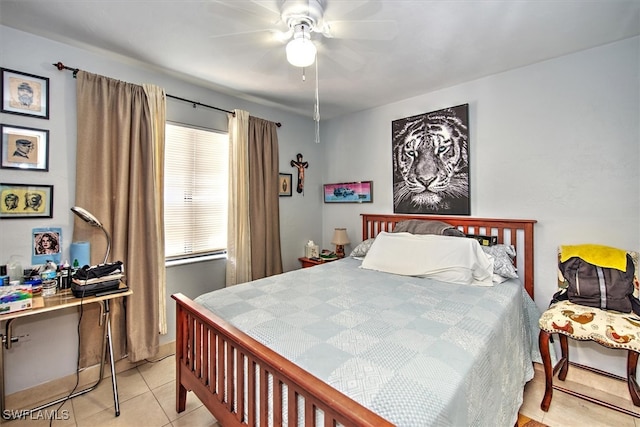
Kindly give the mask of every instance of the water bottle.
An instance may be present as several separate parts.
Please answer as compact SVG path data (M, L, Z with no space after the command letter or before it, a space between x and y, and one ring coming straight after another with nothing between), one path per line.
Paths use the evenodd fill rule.
M47 261L44 271L40 273L40 275L42 282L42 296L47 297L54 296L57 291L57 268L56 264L51 261Z

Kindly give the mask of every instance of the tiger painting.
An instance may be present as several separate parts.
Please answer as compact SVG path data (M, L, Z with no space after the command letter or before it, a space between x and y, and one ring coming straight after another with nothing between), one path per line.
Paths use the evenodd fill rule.
M428 213L468 215L470 211L469 192L468 123L468 104L393 121L392 125L394 213Z

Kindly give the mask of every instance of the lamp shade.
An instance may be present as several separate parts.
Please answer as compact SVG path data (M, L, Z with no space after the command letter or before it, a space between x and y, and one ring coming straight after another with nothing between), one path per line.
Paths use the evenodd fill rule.
M333 237L331 243L335 245L345 245L350 243L350 241L347 234L346 228L336 228L334 231Z
M314 63L317 50L314 44L310 40L300 39L294 39L287 44L286 51L287 59L289 63L297 67L308 67Z
M308 25L302 24L297 24L294 29L294 35L292 40L286 45L286 55L289 63L297 67L308 67L314 63L317 51L316 47L311 39Z
M98 219L92 214L86 210L80 207L75 206L71 208L72 212L86 222L93 226L98 227L102 227L102 225Z

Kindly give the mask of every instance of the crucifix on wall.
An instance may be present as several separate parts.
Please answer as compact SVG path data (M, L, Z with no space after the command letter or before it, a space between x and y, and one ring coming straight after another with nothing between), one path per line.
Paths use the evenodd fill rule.
M303 156L300 152L296 155L297 160L291 160L291 166L297 168L298 173L297 174L297 186L296 191L299 193L303 193L304 187L304 169L308 167L308 162L303 162Z

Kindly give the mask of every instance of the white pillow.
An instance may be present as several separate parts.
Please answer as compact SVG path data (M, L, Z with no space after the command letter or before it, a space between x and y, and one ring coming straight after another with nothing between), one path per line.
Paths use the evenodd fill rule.
M485 254L476 240L449 236L433 235L415 235L408 233L393 233L381 232L376 238L362 264L361 268L386 272L401 275L426 277L446 282L461 284L470 284L486 286L492 286L493 270L493 259Z

